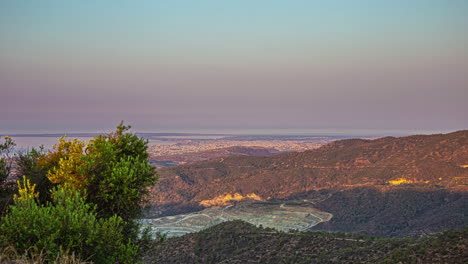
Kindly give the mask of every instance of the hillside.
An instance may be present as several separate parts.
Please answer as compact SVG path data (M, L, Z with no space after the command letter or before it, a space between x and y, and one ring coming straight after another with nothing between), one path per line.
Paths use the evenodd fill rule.
M262 200L283 199L299 194L321 189L341 190L359 187L370 187L385 191L409 187L433 190L441 189L458 190L466 190L468 185L468 129L448 134L420 135L405 137L388 137L371 140L353 139L337 141L312 151L288 153L267 157L257 157L237 156L160 169L160 181L152 190L152 203L160 206L155 209L167 214L202 208L200 202L239 192L240 195L254 194Z
M406 239L379 239L361 235L318 232L302 232L282 233L271 229L259 227L240 221L233 221L220 224L200 232L170 239L164 242L156 244L153 248L146 251L144 263L287 263L443 263L467 263L468 259L467 246L468 229L446 232L438 235L416 240Z
M436 232L452 229L459 229L467 227L468 193L443 190L420 190L409 187L387 191L370 188L355 188L337 192L333 192L329 198L314 204L314 208L330 213L334 217L329 221L321 223L311 228L313 230L333 231L358 233L381 237L419 237Z

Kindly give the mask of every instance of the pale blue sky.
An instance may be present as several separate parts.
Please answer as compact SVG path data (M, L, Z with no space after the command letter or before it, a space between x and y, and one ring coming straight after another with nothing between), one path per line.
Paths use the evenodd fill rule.
M251 0L229 1L188 0L146 1L48 1L6 0L0 2L0 108L2 113L0 132L28 132L97 131L114 126L119 120L124 119L138 130L193 130L285 128L301 130L307 129L448 130L467 128L468 68L468 1L459 0L371 1Z

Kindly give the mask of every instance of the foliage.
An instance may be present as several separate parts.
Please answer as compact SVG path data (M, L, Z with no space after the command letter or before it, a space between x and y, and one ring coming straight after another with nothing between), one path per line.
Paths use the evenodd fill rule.
M15 146L16 145L13 140L9 136L3 137L3 142L0 142L0 216L4 214L9 205L11 204L13 195L15 188L12 183L7 181L7 179L10 175L12 166L12 159L13 161L12 153Z
M147 146L147 142L129 133L122 133L130 127L119 126L117 132L104 136L98 136L90 143L87 150L89 162L92 166L89 193L90 201L98 205L101 215L106 216L116 214L122 217L126 220L137 217L140 213L140 205L142 199L147 192L147 187L153 185L156 179L154 170L148 161Z
M54 146L55 151L49 154L45 159L50 163L58 159L57 164L49 170L47 175L50 181L56 184L60 183L70 189L81 190L86 186L89 176L86 172L86 165L85 160L83 157L83 150L86 143L76 139L70 140L66 140L66 136L59 138L59 144ZM47 165L47 162L43 163Z
M50 191L55 185L51 182L47 176L48 172L55 164L49 163L48 167L46 163L41 163L43 160L46 154L42 145L39 149L33 148L30 151L26 152L19 153L17 158L18 174L20 176L24 176L29 179L31 183L36 185L36 189L39 194L39 202L44 203L51 200L50 197Z
M40 206L35 198L34 185L30 185L29 180L25 179L20 186L20 194L15 200L15 205L11 207L10 213L3 218L0 227L0 245L5 247L11 245L19 251L24 252L33 246L45 250L45 254L52 259L60 255L60 250L64 248L96 263L113 263L117 261L128 263L134 262L138 252L137 246L125 238L123 234L124 223L121 217L115 216L108 218L97 218L96 207L86 202L85 197L79 192L73 189L57 188L52 191L52 201Z
M18 155L17 162L19 175L23 175L23 180L18 182L18 193L14 198L15 203L4 217L0 218L0 247L12 247L22 254L26 254L31 247L37 248L50 260L58 257L63 250L98 263L136 263L139 251L149 241L138 238L139 225L133 220L140 215L142 201L147 193L147 188L155 183L158 176L148 161L147 142L135 135L127 132L130 127L121 123L115 132L98 136L91 140L88 145L77 139L70 140L65 137L60 138L58 143L52 150L45 153L42 148Z
M100 135L91 140L88 145L78 139L68 140L61 138L58 145L54 146L54 151L40 158L39 166L51 168L47 175L50 181L55 184L60 184L72 189L83 191L87 193L88 202L92 203L97 205L98 215L104 217L109 217L115 214L121 217L126 221L133 219L141 213L141 201L147 193L147 187L153 185L157 179L157 175L148 161L147 142L135 135L126 132L130 127L121 123L115 132L105 135Z
M38 198L38 194L35 190L36 186L35 184L31 184L30 180L26 179L25 175L24 177L23 175L23 180L22 182L18 180L17 182L18 186L18 195L14 194L14 199L15 203L19 203L21 199L22 200L34 200Z

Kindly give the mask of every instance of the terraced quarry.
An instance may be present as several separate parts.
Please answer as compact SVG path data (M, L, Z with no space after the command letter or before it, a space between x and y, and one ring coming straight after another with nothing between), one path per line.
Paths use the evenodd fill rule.
M332 218L331 214L316 209L311 207L311 203L307 201L290 201L286 202L251 202L234 205L230 205L223 207L211 207L198 212L158 218L146 219L141 219L142 227L150 227L153 234L158 232L162 233L166 233L168 237L181 236L188 233L196 232L226 221L235 220L241 220L259 226L274 228L281 231L297 230L304 231L322 222L328 221Z

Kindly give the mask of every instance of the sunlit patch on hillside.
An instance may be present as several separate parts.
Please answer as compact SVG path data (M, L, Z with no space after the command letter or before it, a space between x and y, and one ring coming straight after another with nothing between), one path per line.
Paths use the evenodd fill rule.
M244 196L238 193L234 193L236 194L231 194L221 195L212 199L206 200L202 200L199 204L206 207L215 206L224 206L232 204L232 202L236 201L240 201L248 199L254 199L252 200L262 201L263 199L259 196L254 193L246 194L248 195Z
M393 184L391 185L396 185L407 184L414 183L412 182L414 181L410 180L404 178L400 178L398 179L389 181L388 183Z

